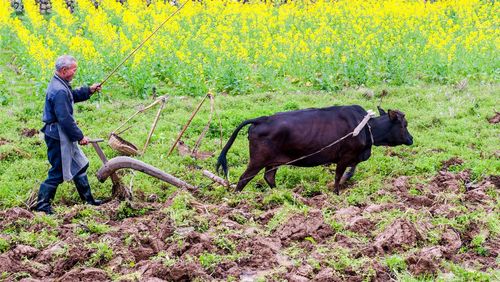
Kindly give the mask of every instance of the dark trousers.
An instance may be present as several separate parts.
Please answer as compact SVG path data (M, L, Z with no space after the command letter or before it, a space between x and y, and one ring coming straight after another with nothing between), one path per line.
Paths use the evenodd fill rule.
M62 160L60 144L60 141L45 135L45 142L47 146L47 151L49 163L51 164L51 168L49 169L47 178L40 186L36 210L45 212L50 214L52 211L50 202L54 199L57 188L57 186L63 182ZM86 173L88 166L87 165L78 172L78 174L74 177L74 181L81 198L91 203L95 202L91 196L90 187Z
M45 142L47 146L47 151L49 163L52 165L48 172L48 176L44 183L51 186L57 186L63 182L62 159L60 145L60 141L45 135ZM79 171L75 178L86 172L88 165Z

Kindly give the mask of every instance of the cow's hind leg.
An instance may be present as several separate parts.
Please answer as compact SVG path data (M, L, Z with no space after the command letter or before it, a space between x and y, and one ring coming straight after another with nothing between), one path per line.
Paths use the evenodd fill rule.
M263 167L254 166L251 164L250 163L244 173L240 176L240 178L236 187L236 191L242 191L245 186L256 176Z
M344 183L350 179L351 179L355 172L356 166L355 164L354 166L350 167L350 169L345 173L343 175L340 181L340 185L344 184Z
M279 166L269 166L265 168L265 171L264 178L267 183L270 187L270 188L274 188L276 187L275 178L278 167Z

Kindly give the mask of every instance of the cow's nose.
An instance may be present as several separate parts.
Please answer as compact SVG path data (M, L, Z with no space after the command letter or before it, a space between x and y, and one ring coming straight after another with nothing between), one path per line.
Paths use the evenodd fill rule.
M407 140L406 144L408 145L412 145L413 143L413 137L410 135Z

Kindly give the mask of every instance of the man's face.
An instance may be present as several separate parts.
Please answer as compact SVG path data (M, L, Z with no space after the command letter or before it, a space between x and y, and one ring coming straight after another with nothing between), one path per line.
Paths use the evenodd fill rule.
M62 68L59 74L61 77L69 82L72 81L73 78L77 70L77 64L76 62L68 67L67 67Z

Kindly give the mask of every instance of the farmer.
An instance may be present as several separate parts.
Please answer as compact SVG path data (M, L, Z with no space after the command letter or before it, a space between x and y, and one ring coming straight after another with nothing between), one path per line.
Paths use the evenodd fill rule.
M43 121L45 124L41 130L44 134L45 144L46 142L49 162L52 166L48 172L48 178L40 185L36 210L44 212L48 214L52 214L51 202L54 198L56 191L58 185L65 181L73 180L80 197L82 200L91 205L100 205L102 202L93 198L86 171L90 163L77 144L86 145L89 143L89 138L84 135L78 126L73 116L73 103L88 100L95 92L100 90L101 86L96 83L89 87L86 86L73 90L70 84L77 70L77 63L74 57L67 55L63 55L56 60L55 67L55 73L47 88L43 116Z

